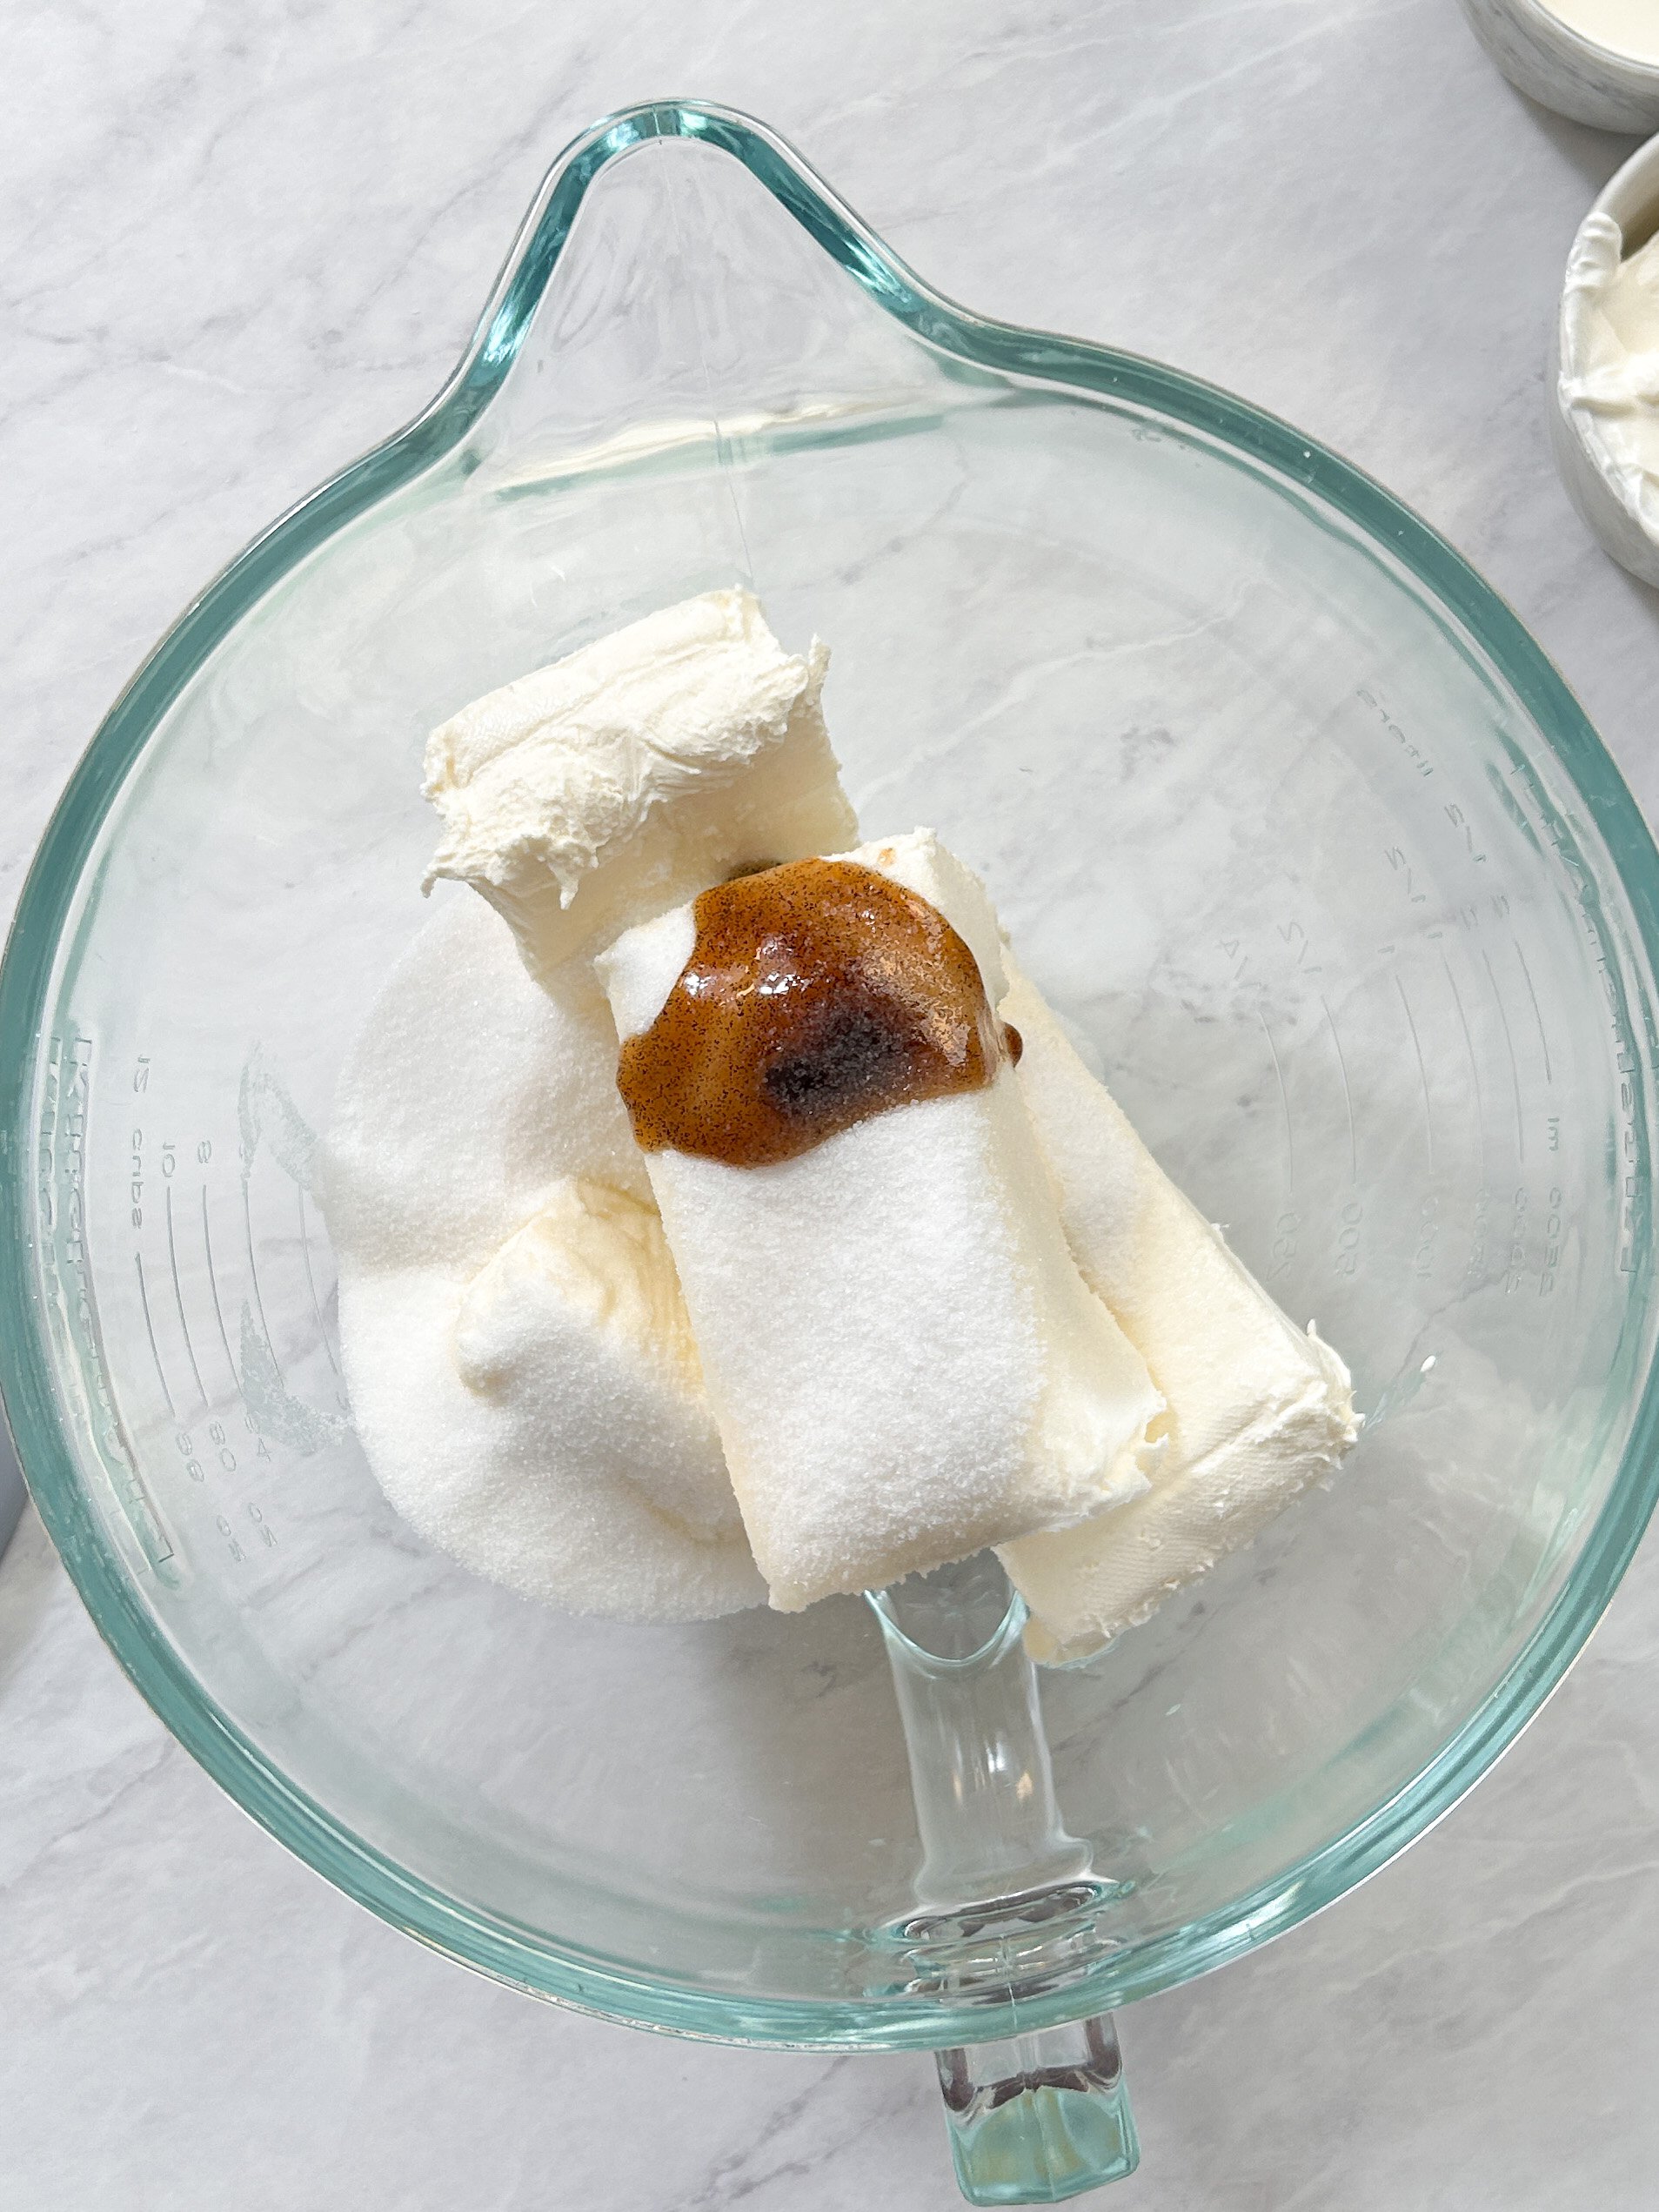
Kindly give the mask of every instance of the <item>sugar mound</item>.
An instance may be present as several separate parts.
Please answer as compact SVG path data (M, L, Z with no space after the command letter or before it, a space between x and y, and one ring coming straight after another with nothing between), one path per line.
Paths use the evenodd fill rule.
M571 1610L638 1619L704 1619L764 1600L701 1389L682 1300L614 1082L616 1037L604 999L581 969L567 971L552 993L530 982L505 923L468 895L442 904L393 970L343 1071L321 1162L320 1191L339 1268L341 1344L355 1423L371 1465L392 1505L420 1534L465 1565L522 1593Z

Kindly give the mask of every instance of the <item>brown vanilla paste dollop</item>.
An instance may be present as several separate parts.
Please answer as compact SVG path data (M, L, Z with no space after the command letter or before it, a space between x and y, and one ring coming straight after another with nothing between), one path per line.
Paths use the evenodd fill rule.
M971 949L938 910L914 892L855 861L806 859L745 875L704 892L694 903L695 942L692 955L652 1028L622 1044L618 1083L642 1150L671 1149L745 1167L773 1163L799 1156L854 1123L902 1104L982 1088L1020 1050L1017 1030L997 1021Z

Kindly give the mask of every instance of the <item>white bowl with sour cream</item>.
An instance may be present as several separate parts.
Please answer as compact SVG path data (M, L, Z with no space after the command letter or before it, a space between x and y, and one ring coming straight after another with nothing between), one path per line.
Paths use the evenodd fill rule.
M1576 508L1604 548L1640 580L1659 587L1659 137L1655 137L1621 168L1593 204L1573 241L1555 328L1549 385L1552 439L1563 480Z

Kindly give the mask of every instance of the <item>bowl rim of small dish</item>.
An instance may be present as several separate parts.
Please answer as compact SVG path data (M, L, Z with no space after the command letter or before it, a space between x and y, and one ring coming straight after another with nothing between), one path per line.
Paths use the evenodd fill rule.
M1648 241L1642 239L1635 248L1629 245L1629 225L1613 211L1631 199L1639 200L1642 214L1653 214L1659 230L1659 131L1638 145L1601 188L1580 219L1573 235L1575 245L1586 223L1595 215L1609 215L1620 223L1623 258ZM1561 305L1564 305L1565 286L1563 283Z
M1577 57L1588 59L1626 77L1631 91L1659 94L1659 63L1649 63L1601 44L1555 13L1542 0L1488 0L1488 4L1529 32L1558 42Z
M1161 412L1314 494L1385 547L1499 667L1592 818L1616 869L1644 958L1659 972L1659 852L1627 787L1566 684L1516 617L1444 539L1358 468L1261 409L1183 372L1110 346L999 322L960 307L915 277L773 131L733 110L682 98L644 103L609 116L570 143L544 178L462 359L430 407L267 527L184 611L120 694L69 781L29 871L0 971L0 1234L11 1251L30 1253L34 1077L64 929L106 814L169 704L251 605L325 539L458 444L511 369L588 189L610 162L659 138L698 141L734 156L883 311L929 346L970 365ZM1177 1985L1288 1929L1368 1877L1446 1813L1533 1717L1565 1674L1612 1595L1659 1498L1659 1368L1644 1373L1618 1477L1549 1611L1477 1711L1410 1781L1333 1841L1207 1919L1100 1961L1075 1981L1014 2004L950 2003L914 1993L889 1998L746 1997L654 1976L449 1896L395 1863L295 1786L212 1700L171 1646L91 1505L55 1405L50 1345L32 1259L0 1273L0 1391L33 1493L55 1545L114 1656L172 1733L252 1818L358 1903L443 1954L529 1993L634 2025L720 2041L813 2048L937 2048L1067 2021Z
M1636 192L1642 192L1644 210L1659 216L1659 131L1637 146L1601 188L1578 227L1593 213L1609 213L1613 206ZM1659 80L1659 68L1655 69L1656 80Z

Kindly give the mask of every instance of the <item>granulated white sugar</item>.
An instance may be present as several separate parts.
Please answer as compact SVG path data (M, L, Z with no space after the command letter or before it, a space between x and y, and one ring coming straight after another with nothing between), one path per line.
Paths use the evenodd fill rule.
M393 971L341 1076L320 1183L339 1270L341 1344L354 1421L371 1465L392 1505L419 1533L466 1565L524 1594L582 1612L653 1620L708 1617L764 1600L702 1392L677 1284L615 1083L615 1034L602 995L569 975L554 995L529 981L505 922L470 893L446 900Z

